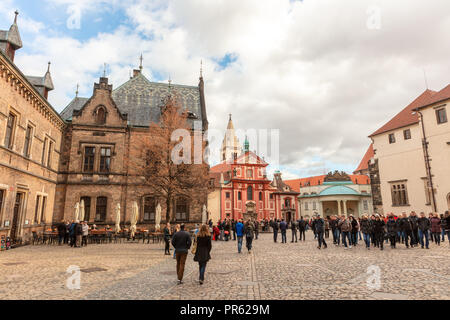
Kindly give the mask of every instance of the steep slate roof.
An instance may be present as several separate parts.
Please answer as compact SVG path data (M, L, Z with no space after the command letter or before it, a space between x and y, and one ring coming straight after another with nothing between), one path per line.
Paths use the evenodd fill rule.
M290 180L285 180L284 182L288 185L294 190L298 192L300 191L300 184L301 186L302 187L311 186L315 186L319 185L319 181L322 186L326 175L319 175L321 176L316 176L305 178ZM353 183L362 185L366 184L370 184L370 178L365 175L349 175Z
M433 96L437 92L427 89L418 97L410 104L388 122L383 126L368 137L370 137L381 134L386 132L404 127L410 125L415 124L419 122L419 118L417 114L413 115L412 112L417 108L426 104L430 101Z
M371 158L374 157L374 153L373 144L370 144L370 145L363 158L360 163L358 167L354 172L357 172L363 170L367 170L368 168L368 163Z
M164 83L150 82L143 74L138 74L112 92L112 97L121 113L128 115L129 125L139 127L148 127L151 122L159 122L160 118L160 108L162 105L162 100L167 97L169 93L177 98L180 103L183 110L187 109L193 116L187 119L191 124L195 121L201 121L207 116L202 113L200 98L200 90L198 86L172 85ZM86 98L75 98L64 110L61 114L64 120L69 120L72 116L74 110L80 110L88 99Z

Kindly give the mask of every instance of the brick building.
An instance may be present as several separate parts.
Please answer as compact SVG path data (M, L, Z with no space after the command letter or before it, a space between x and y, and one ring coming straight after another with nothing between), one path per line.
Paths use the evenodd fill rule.
M183 110L188 110L188 122L193 126L196 121L204 132L208 126L204 94L204 84L202 76L198 86L187 86L150 82L142 73L142 65L138 70L134 70L133 75L127 82L114 90L106 77L102 77L94 86L93 95L89 98L77 97L60 113L68 125L64 135L55 206L54 221L73 219L75 205L83 199L85 204L85 220L98 225L114 225L116 205L121 204L121 222L130 222L132 202L137 201L140 211L138 225L151 227L154 223L156 207L160 203L164 214L166 207L165 202L154 195L148 186L141 184L130 168L129 159L142 156L134 153L140 140L138 136L147 134L150 122L159 122L164 99L170 94L176 97ZM171 222L197 223L201 222L201 211L207 200L207 193L202 200L195 201L185 197L178 197L172 205ZM163 224L166 215L162 214Z
M14 241L31 236L32 231L41 231L52 223L53 209L57 179L61 140L65 126L64 122L47 100L49 91L53 90L53 85L50 73L50 63L47 71L43 77L33 77L24 75L14 62L15 54L22 46L17 20L18 11L10 30L0 30L0 236L10 236Z
M126 83L114 90L107 78L103 77L94 85L93 96L86 98L76 96L59 115L47 100L49 92L54 89L49 66L43 77L25 76L14 63L15 52L22 47L16 14L15 20L9 30L0 30L0 236L8 236L17 242L30 240L33 231L41 232L62 219L73 220L75 203L85 200L85 220L98 225L114 224L113 214L117 205L121 205L121 222L129 225L132 203L136 200L140 207L139 226L150 226L154 224L156 207L159 202L165 213L165 203L156 197L149 188L139 183L129 168L128 159L141 156L131 152L130 146L137 146L140 136L148 133L150 123L159 122L164 99L171 95L181 104L184 111L188 112L188 122L206 131L208 127L204 93L204 81L201 75L198 86L175 85L151 82L142 73L142 65ZM202 207L207 201L206 191L204 197L198 197L194 200L184 197L177 197L173 204L172 221L191 224L200 222ZM162 214L164 224L165 214Z

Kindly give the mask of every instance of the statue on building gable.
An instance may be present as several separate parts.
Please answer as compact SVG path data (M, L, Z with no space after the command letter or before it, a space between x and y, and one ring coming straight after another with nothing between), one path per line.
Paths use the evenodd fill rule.
M346 173L342 171L340 173L337 169L334 173L330 172L327 175L324 180L324 182L328 182L345 181L351 181L351 180L350 176Z

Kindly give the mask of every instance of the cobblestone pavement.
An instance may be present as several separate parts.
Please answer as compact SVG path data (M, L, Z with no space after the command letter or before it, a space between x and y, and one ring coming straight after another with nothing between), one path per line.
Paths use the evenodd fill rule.
M383 251L376 249L367 250L361 245L348 250L329 243L328 249L318 250L311 232L307 232L307 242L281 244L273 242L272 234L263 234L255 241L252 253L248 254L244 246L243 253L237 254L236 241L222 242L213 242L212 260L208 263L205 282L201 287L198 283L198 266L189 254L186 266L184 284L176 285L175 260L170 256L164 256L163 244L152 244L132 243L93 245L80 249L73 249L66 246L28 246L0 253L0 299L133 299L192 299L196 300L209 299L229 300L250 299L391 299L450 299L450 250L448 241L439 247L431 242L429 251L418 248L407 249L401 243L395 251L388 247ZM70 276L66 271L71 264L81 267L81 289L71 290L66 288L66 281ZM373 271L379 270L379 281L369 281L375 279ZM373 285L368 287L367 280Z

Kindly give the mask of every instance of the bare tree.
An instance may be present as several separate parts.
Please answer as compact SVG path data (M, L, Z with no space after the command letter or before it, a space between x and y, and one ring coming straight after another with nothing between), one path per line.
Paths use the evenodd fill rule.
M175 98L169 96L161 108L161 117L159 123L151 123L148 129L135 136L131 144L132 152L129 161L130 171L137 180L153 190L153 194L166 203L166 221L173 221L174 217L172 205L177 197L185 197L192 203L206 204L209 185L209 165L202 160L200 164L194 164L194 132L192 127L188 122L189 112L182 110ZM206 142L202 138L199 142L202 155L206 147Z

